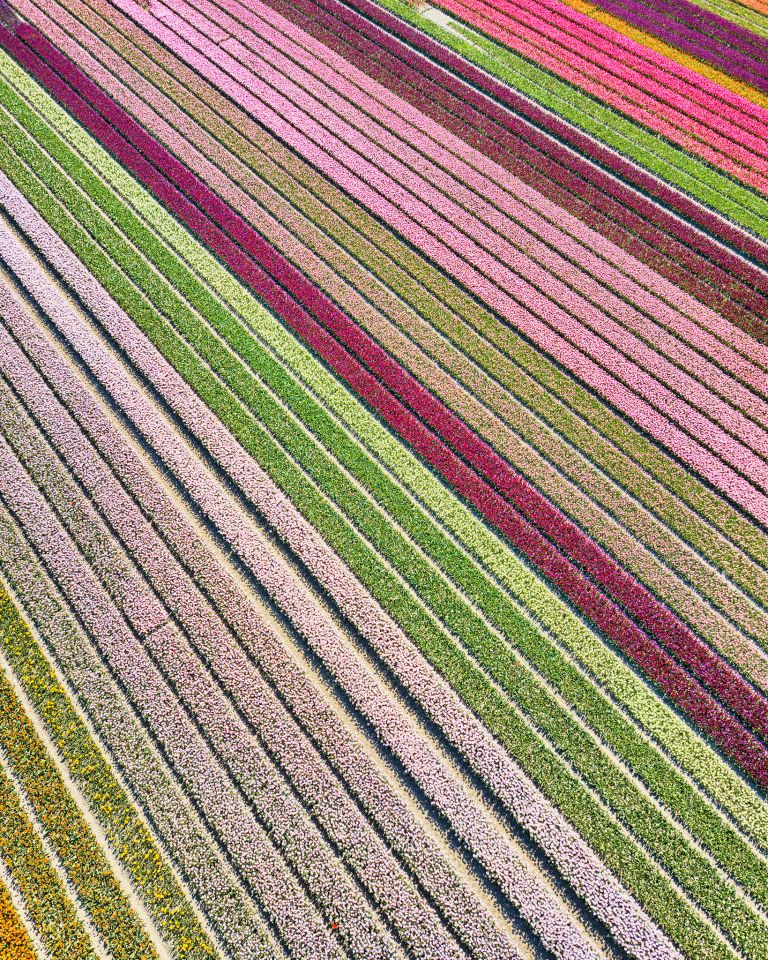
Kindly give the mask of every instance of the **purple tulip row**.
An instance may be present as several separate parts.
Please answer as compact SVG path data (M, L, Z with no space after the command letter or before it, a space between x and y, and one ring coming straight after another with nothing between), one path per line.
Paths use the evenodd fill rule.
M45 249L70 282L76 281L78 293L93 309L133 362L159 391L192 432L297 554L376 650L485 781L546 852L569 882L633 953L645 955L646 948L668 956L669 947L583 843L542 798L500 748L428 666L291 504L278 492L216 420L119 312L108 307L89 274L76 266L71 256L18 198L13 203L15 217L23 218L33 240ZM200 474L188 466L179 479L195 498L203 499L228 542L239 550L291 618L301 615L301 585L277 582L266 552L241 541L242 524L236 516L227 522L221 497L200 487ZM366 687L371 683L366 671L349 674L354 665L329 635L325 641L314 619L303 618L302 627L334 674ZM277 652L262 649L259 657L267 657L272 682L279 688L291 671L274 659ZM411 755L391 741L422 786L429 787ZM362 703L375 728L385 734L389 725ZM470 841L474 823L455 824ZM316 722L314 710L303 708L303 722ZM181 471L182 463L173 462L173 472ZM390 722L396 731L399 724L395 714ZM446 803L437 793L432 802ZM160 438L146 436L154 446ZM95 373L106 368L98 363Z
M475 96L461 96L461 84L442 86L443 74L438 68L336 0L268 0L270 7L306 31L478 151L584 221L602 235L708 305L718 287L728 290L730 297L717 299L718 310L736 323L753 323L751 311L765 311L766 297L742 280L728 266L734 257L717 244L711 251L709 241L635 192L593 166L522 118L497 107L484 113L473 103ZM705 247L709 256L701 256Z
M679 191L671 187L611 149L599 143L558 117L519 94L370 0L346 0L346 4L422 55L422 61L429 59L454 75L453 79L469 102L473 94L472 87L481 92L475 94L487 110L492 108L493 99L536 123L542 129L609 170L618 178L661 203L658 216L664 206L708 231L736 249L747 253L760 264L768 264L768 246L725 221ZM654 58L653 51L627 41L639 54L652 62ZM691 81L700 85L705 82L700 76L680 68ZM749 267L737 257L733 257L732 269L743 270ZM749 113L758 107L740 100L739 107ZM677 65L661 57L664 68L676 72ZM722 88L712 85L721 98L724 94ZM556 12L567 13L567 8L560 4ZM760 275L757 271L752 271L753 281ZM624 38L619 37L615 40L621 45ZM600 27L591 19L591 25Z
M404 216L383 193L376 193L361 179L340 165L336 155L343 153L333 135L327 130L322 138L327 142L328 152L321 150L294 126L289 126L285 116L291 112L288 105L278 117L267 102L255 101L251 91L234 81L209 59L188 47L186 42L168 31L159 20L143 13L156 36L173 48L227 92L234 96L260 120L259 111L254 109L254 100L269 117L269 125L282 137L300 148L300 152L365 202L377 214L382 216L430 255L434 254L457 278L469 280L469 284L493 308L515 320L516 325L598 390L600 394L611 400L685 460L754 515L768 517L768 499L748 481L633 392L547 324L512 300L508 294L482 275L461 255L448 249L415 220ZM747 473L761 479L765 475L760 461L707 420L709 442L719 447ZM553 323L561 322L569 329L578 329L588 343L596 343L596 337L549 300L545 313ZM238 64L220 48L212 44L217 63L227 60L235 71L242 72ZM673 414L682 419L682 409L675 399ZM379 177L382 189L391 193L391 186ZM205 47L207 43L198 37L196 41ZM247 84L254 86L252 74ZM302 115L310 125L315 122ZM663 389L656 383L655 392ZM541 294L532 299L542 301ZM619 366L631 368L623 361Z
M169 774L123 694L50 583L38 567L36 559L0 505L0 555L5 573L41 638L94 725L105 751L114 759L132 791L214 927L224 947L245 960L277 960L278 954L264 935L263 924L249 897L236 881L226 861L204 829L190 803Z
M447 351L425 322L408 312L395 297L386 297L353 260L344 264L342 271L381 312L376 312L339 278L333 267L338 264L338 249L264 183L247 174L232 156L124 61L60 8L58 12L66 32L44 16L35 22L41 28L49 28L60 47L72 56L76 50L92 76L162 142L249 221L258 222L264 235L326 291L332 291L336 302L367 329L406 366L413 370L452 407L528 475L532 472L548 497L566 505L583 526L604 528L604 517L599 518L584 497L577 497L575 505L560 481L560 474L549 475L543 464L502 422L491 415L397 328L405 328L433 356L436 348L443 362L462 381L487 398L477 378L484 376L457 351ZM675 599L677 609L684 608L691 624L711 643L758 679L763 673L755 648L727 623L704 611L693 591L686 600L686 589L661 563L649 574L647 560L632 537L612 524L608 536L614 554L642 566L645 580ZM494 391L492 406L503 411L508 423L519 424L520 413L506 396L499 404L498 391ZM683 563L688 576L695 556L678 557L676 550L672 565ZM578 481L583 489L594 493L594 477ZM731 604L731 615L739 616L743 610ZM652 541L654 549L664 548L657 538ZM640 533L648 544L649 530ZM250 190L250 195L239 188L238 182Z
M438 6L504 45L512 49L618 110L636 122L755 189L764 191L768 183L766 158L743 148L739 140L739 132L744 121L724 119L718 129L718 119L728 115L727 89L718 88L717 108L704 111L706 123L696 117L695 95L685 97L680 106L670 107L657 99L653 84L624 62L632 57L618 56L615 44L594 32L595 21L582 14L580 20L554 13L543 24L533 0L522 0L514 5L486 4L480 0L440 0ZM664 77L665 67L649 67L645 70ZM751 112L762 112L761 108L746 100Z
M742 412L760 424L768 414L768 405L730 375L732 361L755 391L766 393L765 372L714 339L701 334L700 324L715 317L710 309L695 307L689 320L674 303L680 292L669 285L662 293L674 308L658 295L659 279L625 257L623 266L637 271L639 283L614 266L620 254L614 245L565 215L562 210L502 171L399 98L395 98L346 61L263 6L252 2L250 12L235 0L207 1L196 5L195 16L201 18L203 12L238 36L237 58L246 63L259 56L258 75L268 80L274 66L277 87L294 102L296 89L311 89L317 104L330 107L328 127L337 131L342 123L377 146L365 155L381 157L397 183L411 182L418 198L433 197L429 208L458 224L463 211L481 225L487 250L503 263L513 263L523 253L521 271L563 305L569 304L587 326L735 434L754 449L768 451L768 438L759 437L750 425L739 426ZM186 16L188 4L180 3L175 9ZM722 370L710 362L711 348Z
M765 748L695 684L694 680L651 640L538 531L439 440L390 393L280 287L194 207L183 194L109 128L66 87L13 39L9 45L50 83L73 108L168 203L248 280L318 352L414 446L435 465L456 489L471 500L491 522L515 541L548 577L558 585L733 757L760 782L768 775L764 761ZM758 730L766 723L761 696L699 641L667 610L509 468L507 464L376 345L226 205L124 113L30 26L18 28L61 70L88 92L101 108L200 203L213 212L251 252L345 342L443 436L522 509L590 569L602 576L604 586L628 605L632 613L678 655L735 710Z
M216 617L210 611L135 506L91 456L80 478L97 504L153 586L154 592L178 618L202 658L231 694L261 743L266 743L282 764L293 768L293 783L332 840L364 880L386 916L390 916L402 940L420 955L436 944L446 957L459 956L434 916L419 901L385 847L375 841L362 817L310 751L301 749L300 736L286 717L280 724L282 707ZM272 838L334 921L352 956L377 957L400 955L371 920L364 902L304 823L298 807L227 702L180 635L168 636L169 627L147 634L146 646L201 727L207 730L207 739L245 790ZM159 606L158 600L104 542L97 553L107 563L101 578L109 583L127 617L137 603L142 611ZM153 509L152 522L170 529L180 524L170 505L152 488L149 474L133 464L140 476L128 471L135 495L143 505L160 500L161 517ZM64 415L46 417L34 410L76 471L73 448L87 449L78 430L63 430ZM90 427L127 471L128 448L106 421ZM512 948L491 929L477 955L494 958L506 956ZM18 371L19 391L27 394L26 403L35 409L34 376L31 370ZM50 356L44 372L55 383L64 375ZM73 405L84 405L75 382L69 384ZM257 621L256 634L265 634L265 625ZM49 308L57 315L55 302Z
M657 5L633 2L629 0L600 0L598 6L649 33L709 64L763 91L768 90L768 72L766 68L766 41L758 35L691 4L672 12Z

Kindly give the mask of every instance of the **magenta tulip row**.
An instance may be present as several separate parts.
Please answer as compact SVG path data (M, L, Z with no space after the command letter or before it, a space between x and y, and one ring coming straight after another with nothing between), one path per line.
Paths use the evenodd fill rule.
M600 0L599 6L628 22L707 63L763 91L768 90L768 72L766 64L766 39L693 4L680 5L670 8L656 4L642 4L627 0Z
M697 304L688 304L690 320L678 305L679 289L661 279L575 219L568 219L558 207L430 121L424 114L385 90L309 35L297 30L262 4L252 3L249 11L233 0L219 0L219 7L207 1L196 6L198 20L203 12L238 35L242 62L259 55L259 75L267 79L267 62L276 69L279 89L289 97L293 78L332 108L331 118L338 117L387 151L385 157L404 162L391 174L401 183L406 175L417 185L413 192L424 200L427 196L426 183L435 187L430 208L458 224L462 209L494 232L486 233L486 249L508 264L520 257L523 272L562 303L568 303L595 333L636 359L640 365L706 411L737 434L742 411L759 423L768 411L768 406L751 391L766 393L765 372L701 330L702 325L717 324L714 312ZM741 439L764 451L766 439L755 437L747 425ZM719 404L707 387L735 405ZM461 208L444 207L446 196L461 204ZM685 369L685 374L665 361L666 356ZM749 391L727 374L736 372ZM713 357L724 370L709 362ZM233 19L230 9L242 19Z
M634 420L638 421L719 487L726 490L746 509L758 516L768 515L768 506L765 495L708 450L681 430L591 359L535 316L521 309L515 302L512 316L519 320L518 326L550 349L554 346L558 357L608 398L617 401ZM443 261L460 279L468 272L480 285L475 287L478 293L486 293L486 301L504 314L511 305L511 298L486 278L481 277L462 257L448 251ZM708 421L710 442L724 448L743 470L757 478L765 476L761 460L746 450ZM394 214L392 204L380 194L376 194L375 212L387 214L395 227L403 226L403 232L416 242L426 239L425 252L429 253L432 247L444 248L442 244L415 222ZM591 343L597 338L557 307L554 314L549 310L551 321L556 316L568 319L567 327L580 329L583 337ZM284 117L274 117L273 127L277 133L290 140ZM346 172L341 179L353 191L364 182ZM315 161L320 165L337 167L338 161L325 153ZM241 100L246 107L253 97L242 85L238 85ZM212 80L222 71L207 60ZM153 20L158 35L164 34L165 29L159 21ZM311 149L306 154L309 159L316 159L316 151ZM217 58L220 62L226 55L217 47ZM290 127L291 131L303 140L296 128ZM364 187L363 194L371 195L369 187ZM191 63L197 55L187 54ZM744 456L736 457L737 450L741 450ZM228 85L221 80L222 89ZM272 109L262 104L267 111Z
M477 96L484 110L494 117L498 109L493 100L510 108L521 116L531 119L542 129L609 170L621 181L631 185L659 202L662 206L650 205L645 210L655 209L655 217L664 217L666 207L737 249L746 253L760 264L768 264L768 246L710 211L688 196L658 179L626 158L583 133L564 120L538 106L413 27L394 16L372 0L346 0L346 5L353 8L389 33L454 75L445 74L471 103ZM752 283L762 284L765 291L766 278L740 258L734 255L729 268L746 279L748 270ZM698 249L704 249L696 244L707 243L704 235L691 230L690 242ZM711 255L718 260L717 244L713 244ZM675 218L667 214L667 221L670 227ZM324 4L329 0L318 0Z
M722 88L717 88L718 97L706 96L707 108L697 112L695 81L675 105L663 102L654 88L659 74L664 77L664 68L649 66L647 57L641 58L642 66L649 77L638 74L626 44L616 45L603 39L596 27L609 30L585 15L567 8L567 17L559 17L557 12L548 11L548 19L545 24L522 7L486 4L480 0L440 0L438 5L514 50L599 98L630 117L758 190L768 189L768 165L765 156L741 147L743 116L740 121L729 119L745 101L747 113L760 113L762 123L766 111ZM681 67L665 85L688 80L695 72ZM695 116L700 111L705 122Z
M493 283L496 296L512 297L537 311L531 316L526 309L523 314L549 332L544 342L562 338L601 370L601 374L662 415L691 433L760 487L765 473L763 460L751 452L768 453L768 439L761 427L685 373L594 305L601 300L653 341L652 328L646 318L642 323L620 298L614 298L575 266L508 219L497 219L497 233L447 197L455 196L487 210L487 206L461 184L460 179L451 179L436 168L434 188L411 168L424 168L431 163L420 153L408 168L395 154L408 154L403 140L393 136L389 142L381 127L366 137L270 65L281 58L273 46L267 48L256 72L242 65L250 56L238 40L215 45L198 32L194 36L201 51L216 46L219 64L228 66L227 76L247 86L250 95L260 92L262 105L282 103L281 118L293 117L294 126L312 133L313 141L331 154L335 147L335 160L345 162L347 172L375 185L381 197L388 196L418 232L427 224L431 243L445 249L484 284ZM686 352L681 343L660 333L661 345L673 356ZM187 36L194 29L169 11L162 19ZM524 260L520 275L509 268L529 248L539 255L544 266L534 259ZM744 408L758 418L764 402L752 396ZM544 227L544 236L566 249L570 244ZM715 369L701 358L693 361L693 370L704 365L711 369L698 371L704 378ZM749 394L733 384L743 406ZM756 370L752 379L757 386L764 377ZM581 289L591 290L592 303L582 296ZM377 145L379 141L390 143L390 154ZM719 378L719 389L732 379L726 375ZM584 248L570 251L573 257L582 257ZM340 137L346 140L348 148L338 146ZM237 56L228 58L222 51L230 50ZM518 240L515 248L505 237Z
M307 523L273 486L171 369L154 352L125 317L105 308L103 296L94 295L94 281L79 267L78 293L93 303L110 332L198 438L292 548L402 682L481 777L543 848L559 870L622 941L645 954L638 944L654 942L653 949L668 952L652 926L582 842L542 798L503 751L434 673ZM360 700L371 680L318 626L304 618L300 625L317 652L387 742L445 814L455 816L456 812L430 783L411 750L394 738L400 724L396 713L389 716ZM255 573L293 620L301 610L301 587L278 582L266 563L265 550L254 550L242 537L238 517L227 521L221 496L200 489L200 476L186 467L179 481L203 500L226 540L245 556ZM34 224L33 239L51 254L55 249L55 262L69 279L76 275L72 258L41 224ZM456 825L480 858L493 870L492 862L472 838L477 825L466 819ZM279 689L285 669L273 661L271 680ZM17 200L16 215L30 217ZM156 435L146 438L154 445L160 442ZM315 712L303 710L308 722ZM179 471L184 464L175 462L172 470Z
M476 150L528 184L655 271L657 290L665 289L661 277L672 282L680 300L680 284L704 305L712 303L713 286L728 290L729 296L718 298L714 327L721 328L726 339L735 335L722 317L747 326L768 309L766 297L740 279L747 264L641 196L577 155L532 124L489 101L485 110L478 109L473 101L481 99L475 90L462 91L462 84L452 84L443 71L336 0L269 0L269 6L330 48ZM632 268L621 257L622 268L633 274Z
M430 433L419 420L292 299L217 228L110 127L95 113L54 77L48 79L92 127L178 212L256 288L399 432L428 459L501 530L510 536L561 589L659 683L733 757L760 781L765 776L764 747L730 717L708 694L698 695L691 677L584 577L582 573L484 481ZM523 510L558 538L559 542L602 579L605 587L620 599L728 704L758 731L766 723L762 696L698 640L669 612L519 477L489 448L333 306L206 187L153 140L40 36L33 40L58 67L77 80L124 131L130 131L147 156L151 156L201 204L206 206L297 295L392 387ZM51 72L31 61L44 76ZM32 27L20 27L26 34L33 35Z

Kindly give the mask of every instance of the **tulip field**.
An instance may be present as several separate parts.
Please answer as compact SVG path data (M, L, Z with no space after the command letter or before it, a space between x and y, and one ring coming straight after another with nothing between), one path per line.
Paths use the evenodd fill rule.
M0 0L0 960L768 960L768 0Z

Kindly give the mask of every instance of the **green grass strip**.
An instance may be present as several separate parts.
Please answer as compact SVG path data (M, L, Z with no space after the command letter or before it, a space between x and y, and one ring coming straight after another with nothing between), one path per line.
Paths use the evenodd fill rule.
M524 728L510 708L461 650L454 645L404 590L367 544L354 534L332 506L313 494L305 476L160 317L133 289L82 231L65 230L68 241L120 301L208 403L343 556L428 655L487 721L550 793L557 792L560 804L582 829L590 830L608 858L651 909L662 916L698 955L729 955L729 951L719 943L638 849L631 849L612 820L608 820L579 782L528 728ZM170 289L153 291L180 324L187 325L211 364L227 377L273 429L287 423L287 418L235 358L226 355L220 344L190 313L183 301L178 301ZM138 270L139 279L151 288L159 286L144 264L93 206L72 191L72 186L34 147L31 162L50 176L56 197L66 197L82 218L115 252L122 267ZM360 496L341 475L334 476L326 457L314 466L315 474L333 494L350 495L353 505ZM389 546L414 553L384 518L384 531L370 530ZM296 451L316 459L319 450L308 438L287 438ZM451 592L435 599L447 602L446 613L462 620L472 612L457 613L456 595ZM70 219L61 207L51 221L60 232ZM521 685L513 674L512 686L522 686L521 696L541 697L540 691L530 691L530 681ZM42 192L27 185L25 192L40 205ZM51 202L60 207L49 193L42 204L51 219ZM370 502L361 501L366 514L361 523L374 517ZM470 638L478 652L485 655L481 637ZM28 154L31 141L23 146L14 132L17 149ZM547 707L555 702L547 695L541 703ZM605 823L599 832L593 828L601 819ZM106 203L116 198L107 191Z
M116 960L141 960L158 957L155 947L131 906L85 818L66 786L5 675L0 672L0 746L17 781L23 789L52 846L59 858L91 922ZM0 595L0 612L4 600Z
M214 957L217 951L201 926L188 899L130 799L116 779L109 764L76 711L17 608L0 581L0 645L26 695L37 711L47 732L106 835L162 936L172 948L176 957L197 960ZM18 713L20 706L4 678L0 684L0 728L6 748L11 709ZM30 774L40 777L51 761L42 757ZM29 765L32 747L38 754L40 746L33 734L27 738L30 752L23 761ZM45 786L59 794L61 787L54 770Z
M768 199L653 132L519 54L453 18L455 32L437 24L401 0L375 0L383 7L519 92L535 101L712 209L763 239L768 239Z
M20 797L4 769L0 765L0 854L22 898L28 916L39 938L52 960L98 960L92 944L63 883L47 855L42 843L31 822L20 804Z
M157 60L150 59L97 16L79 16L150 81L166 93L226 147L414 309L507 390L656 514L660 519L760 603L768 604L765 582L735 543L762 566L768 556L768 539L756 527L631 426L574 381L432 267L341 192L262 131L256 131L258 149L244 139L236 123L237 109L160 47L143 36L143 44ZM213 109L193 91L204 87ZM718 535L709 523L734 541L734 545ZM179 78L187 78L189 90Z

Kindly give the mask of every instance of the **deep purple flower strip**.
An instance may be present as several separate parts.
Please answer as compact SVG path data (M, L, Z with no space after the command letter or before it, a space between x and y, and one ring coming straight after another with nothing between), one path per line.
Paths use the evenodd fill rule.
M723 220L680 192L669 186L559 118L516 93L475 66L369 0L344 0L345 4L380 26L394 37L398 37L408 45L423 54L422 60L426 62L428 58L445 68L447 80L468 103L476 100L479 108L493 116L497 111L506 116L506 111L499 110L497 101L519 114L597 163L603 165L617 177L693 222L735 248L744 252L761 264L768 266L768 246ZM745 271L738 274L768 292L765 275L753 270L737 256L730 269ZM713 243L711 252L716 255L717 248Z
M657 683L760 783L768 783L767 749L730 716L698 686L605 595L601 592L534 527L525 520L402 405L268 276L220 234L216 227L173 188L108 129L103 134L134 169L141 169L157 193L189 223L255 287L321 355L465 496L496 526L516 543L534 563L576 603L598 626L642 666ZM137 139L169 171L177 171L197 199L217 210L278 276L283 276L318 315L372 362L378 373L469 458L524 510L543 523L545 529L603 577L603 587L616 595L732 708L759 732L768 732L768 717L763 698L683 626L678 619L515 474L505 462L334 307L323 295L284 261L217 198L96 88L92 94L116 120L137 131ZM15 49L50 82L78 113L99 129L99 123L82 110L78 97L28 51ZM95 86L32 28L25 25L22 29L57 64L86 88Z
M763 91L768 90L768 79L763 51L758 50L745 36L751 39L758 39L746 30L742 30L722 39L710 36L703 30L692 28L670 16L657 13L647 3L619 2L612 0L597 0L598 6L629 23L690 54L700 60ZM740 29L734 25L734 32Z
M354 30L346 21L358 16L333 0L322 4L334 10L333 17L313 0L265 0L269 5L383 85L510 172L519 177L665 277L709 306L718 290L729 292L717 300L718 311L730 320L759 336L762 319L768 315L768 297L743 281L724 264L734 255L661 210L654 204L583 159L521 117L510 114L505 127L410 64L411 58L418 64L421 58L405 47L403 60L367 36L369 31L357 24ZM711 247L720 262L703 255L699 247ZM372 31L378 29L358 17ZM389 37L396 50L403 47Z

